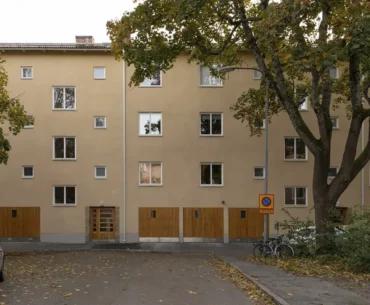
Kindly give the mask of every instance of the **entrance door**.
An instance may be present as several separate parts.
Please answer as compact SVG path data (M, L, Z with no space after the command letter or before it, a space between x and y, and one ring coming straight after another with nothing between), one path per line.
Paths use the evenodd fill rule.
M260 238L263 233L263 215L259 213L259 209L255 208L229 208L229 236L230 240L234 240L253 239Z
M117 227L116 222L116 209L113 207L90 207L90 216L91 220L90 229L90 235L91 240L115 240L116 238Z

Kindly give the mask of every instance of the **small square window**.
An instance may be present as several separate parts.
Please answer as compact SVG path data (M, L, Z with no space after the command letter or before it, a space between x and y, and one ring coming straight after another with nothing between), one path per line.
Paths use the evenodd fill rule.
M106 179L107 177L107 171L106 166L95 166L95 178L98 179Z
M253 70L253 79L256 80L260 80L262 79L262 75L261 71L257 70Z
M93 75L95 80L101 80L106 79L106 68L104 67L94 67L93 71Z
M257 179L265 179L265 171L264 167L254 167L254 178Z
M21 67L21 79L33 79L33 68L30 66L25 66Z
M23 171L22 178L33 178L34 176L34 171L33 166L23 166Z
M331 117L332 129L339 129L339 118L337 117L333 117L335 116Z
M107 128L106 119L106 117L104 116L97 116L95 117L94 118L94 128L100 129L104 129Z
M257 129L265 129L266 127L266 121L265 119L259 120L261 119L255 119L254 123L254 127Z

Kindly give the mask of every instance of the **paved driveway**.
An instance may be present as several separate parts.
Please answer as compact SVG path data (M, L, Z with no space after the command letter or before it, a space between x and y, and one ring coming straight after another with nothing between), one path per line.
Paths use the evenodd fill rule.
M50 254L33 254L7 257L6 272L6 281L0 284L0 305L32 305L153 305L157 304L170 305L245 305L252 304L245 294L230 282L222 279L218 273L209 263L209 259L207 255L151 253L133 253L117 251L82 251Z

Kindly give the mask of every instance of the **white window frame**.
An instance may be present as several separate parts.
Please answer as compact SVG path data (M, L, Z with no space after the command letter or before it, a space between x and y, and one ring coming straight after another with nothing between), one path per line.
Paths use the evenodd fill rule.
M337 116L331 116L330 118L331 120L335 120L336 124L336 126L332 125L332 129L334 130L338 130L339 128L339 117Z
M162 70L159 71L160 75L160 84L158 85L148 85L142 84L146 81L144 80L150 79L154 79L152 78L146 78L139 84L139 88L161 88L163 85L163 74Z
M258 126L255 124L254 123L254 128L262 130L266 129L266 119L263 119L262 122L262 126Z
M224 85L223 79L220 77L218 77L219 83L217 84L202 84L202 69L205 68L211 69L207 66L201 65L199 67L199 75L200 87L207 88L222 88ZM216 76L211 76L214 77L216 78ZM215 66L217 66L216 64Z
M33 67L31 66L21 66L21 79L24 80L32 80L33 78ZM24 77L23 74L23 70L25 69L31 69L31 77Z
M52 110L55 111L76 111L77 109L77 90L75 86L53 86L52 89ZM73 88L74 90L74 108L65 108L65 100L66 96L65 91L67 88ZM54 92L56 88L63 88L63 108L55 108L55 96Z
M95 179L107 179L108 175L107 170L107 166L101 165L95 165L94 168L94 173ZM105 170L105 175L103 176L98 176L97 173L97 169L99 168L104 168Z
M200 128L199 133L200 131L200 136L205 137L219 137L224 135L224 116L222 112L201 112L199 116L200 123L199 128ZM212 117L214 114L219 115L221 115L221 134L213 134L212 123ZM210 115L210 134L202 134L202 129L201 131L202 125L201 116L203 115L206 114Z
M294 136L285 136L283 140L283 146L284 152L283 150L284 161L297 162L301 162L308 161L308 149L306 144L305 146L305 158L303 159L298 159L297 157L296 140L297 139L301 139L300 137ZM290 159L287 159L285 153L286 148L285 145L285 140L288 139L294 139L294 158Z
M32 165L23 165L22 168L22 178L25 179L33 179L34 177L34 166ZM26 176L25 173L25 168L32 168L32 176Z
M93 79L96 80L106 80L106 67L104 66L94 66L93 69ZM103 69L104 71L104 76L102 77L96 77L95 72L96 69Z
M102 115L96 115L98 116L94 116L94 129L106 129L107 127L107 117ZM104 126L97 126L96 121L97 118L103 118L104 120Z
M53 195L52 201L52 205L56 207L72 207L76 206L78 201L77 198L77 189L76 185L53 185L52 190L53 188L52 197ZM55 188L57 187L63 187L64 189L64 203L55 203ZM75 202L73 203L66 203L66 188L69 187L74 187L75 191Z
M161 112L139 112L138 119L138 135L141 137L159 137L163 136L163 113ZM152 114L160 114L161 118L161 127L160 134L141 134L141 125L140 127L141 119L141 115L146 115L150 115L150 118ZM152 123L150 120L150 124Z
M222 162L201 162L200 165L200 186L203 187L223 187L224 185L224 163ZM213 172L212 165L221 165L221 184L213 184L212 182ZM210 184L202 184L202 165L210 165Z
M257 166L253 167L253 178L256 180L264 180L266 175L265 167L263 166ZM256 169L260 169L261 167L263 170L263 174L262 178L261 176L256 176L255 173L256 173L255 171Z
M256 69L253 69L252 72L252 79L255 80L261 80L262 78L262 74L263 76L262 72Z
M138 166L138 185L141 186L151 186L149 187L163 186L163 162L161 161L139 161ZM140 174L140 164L142 164L143 163L150 163L150 164L149 183L141 183ZM152 169L152 164L160 164L161 171L160 169L161 177L161 182L159 183L152 183L152 177L151 173Z
M72 161L77 160L77 140L76 136L53 136L52 146L53 154L53 160L56 161ZM64 147L63 145L64 153L64 158L56 158L55 155L55 139L57 139L58 138L63 138L64 140ZM65 158L66 154L66 138L74 138L74 152L75 158Z
M308 187L306 186L301 186L293 185L295 186L288 185L290 186L284 186L284 206L287 207L307 207L308 205ZM297 204L297 188L304 188L305 190L305 204ZM294 204L286 204L286 189L289 188L294 188Z

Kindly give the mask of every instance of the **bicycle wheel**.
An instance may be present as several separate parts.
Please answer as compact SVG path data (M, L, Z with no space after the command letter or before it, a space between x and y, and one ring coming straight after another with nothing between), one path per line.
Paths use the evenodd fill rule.
M264 256L262 257L271 256L273 252L273 250L269 245L260 243L262 244L257 244L255 245L253 250L254 256L259 257Z
M277 257L282 258L286 258L293 257L294 255L294 251L292 247L288 245L284 244L279 244L281 245L278 245L275 251Z

